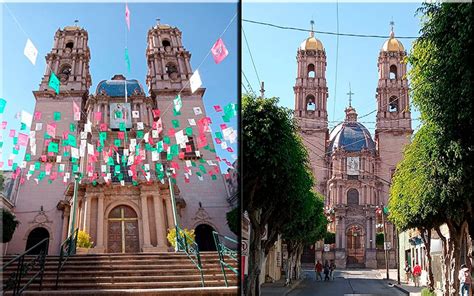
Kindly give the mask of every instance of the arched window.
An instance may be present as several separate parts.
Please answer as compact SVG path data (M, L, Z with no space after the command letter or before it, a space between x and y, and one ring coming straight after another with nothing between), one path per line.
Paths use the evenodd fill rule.
M308 77L310 78L314 78L315 76L315 68L314 64L309 64L308 67Z
M178 71L176 65L172 63L168 63L166 66L166 72L169 76L173 80L178 78Z
M349 189L347 193L347 205L359 205L359 194L357 190L353 188L351 189Z
M25 250L27 250L33 247L43 240L50 237L48 230L42 227L38 227L34 229L33 229L28 236ZM44 246L42 245L41 245L31 251L30 254L39 254ZM47 249L46 252L47 254Z
M315 97L312 95L308 95L306 98L306 111L314 111L316 110L316 106Z
M171 47L171 45L170 41L165 39L165 40L162 41L162 45L165 49L166 51L170 51Z
M398 112L399 108L399 104L398 99L396 96L393 96L389 98L389 102L388 109L389 112Z
M66 43L66 48L72 49L74 47L74 43L71 41Z
M393 80L391 79L397 79L397 67L395 65L392 65L390 66L389 79Z
M214 241L213 233L214 229L213 227L207 224L201 224L196 227L195 232L195 240L199 247L199 251L216 251L216 247Z

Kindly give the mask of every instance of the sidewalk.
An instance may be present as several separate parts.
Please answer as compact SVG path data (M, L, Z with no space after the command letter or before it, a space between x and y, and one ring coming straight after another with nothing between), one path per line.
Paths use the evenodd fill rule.
M279 280L273 283L265 283L261 285L261 295L264 296L283 296L288 294L299 285L302 280L303 279L294 280L292 284L289 286L285 286L285 280L283 276L282 279Z
M397 283L397 270L395 269L389 269L389 275L390 279L388 281L386 278L386 270L384 269L378 269L380 276L380 278L388 282L386 283L392 284L398 289L408 295L413 296L411 295L417 296L421 295L421 291L424 287L425 286L415 287L413 282L411 279L408 284L406 284L405 277L403 270L401 270L400 277L400 284Z

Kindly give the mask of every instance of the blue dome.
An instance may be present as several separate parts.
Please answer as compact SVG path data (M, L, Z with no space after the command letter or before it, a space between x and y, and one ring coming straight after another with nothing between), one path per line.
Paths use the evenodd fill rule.
M365 148L371 151L375 152L375 144L371 137L370 133L365 127L365 126L355 121L346 121L334 127L330 134L330 143L328 149L329 152L333 152L337 148L341 148L349 152L356 152L360 151Z
M136 95L143 95L144 93L143 89L139 82L135 79L130 80L126 80L122 75L116 75L110 80L104 80L99 83L97 87L96 94L97 95L103 94L112 97L125 97L125 82L127 89L127 96Z

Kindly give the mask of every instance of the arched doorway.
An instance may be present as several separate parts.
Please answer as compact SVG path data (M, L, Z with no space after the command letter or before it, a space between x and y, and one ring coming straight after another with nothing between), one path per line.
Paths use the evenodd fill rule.
M108 241L107 243L108 253L132 253L140 251L139 247L138 218L136 213L130 206L121 205L114 208L108 215Z
M195 239L200 251L216 251L216 248L212 232L215 230L212 226L205 224L199 224L195 229Z
M363 230L361 226L355 224L348 227L346 232L347 254L347 265L358 266L364 265L365 253L365 235Z
M50 235L47 229L46 229L42 227L38 227L34 229L33 229L28 236L25 251L29 249L37 244L44 239L47 238L49 239ZM41 247L33 249L30 253L31 254L39 254L41 250Z
M304 263L310 264L313 266L315 264L316 256L315 248L314 244L312 244L310 245L304 246L302 255L301 256L301 261L302 265Z

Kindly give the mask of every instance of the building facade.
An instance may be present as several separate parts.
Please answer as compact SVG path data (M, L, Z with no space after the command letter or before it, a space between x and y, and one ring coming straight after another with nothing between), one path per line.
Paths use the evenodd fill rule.
M381 209L388 204L390 181L397 164L401 160L404 145L408 143L412 134L408 92L408 82L406 78L405 50L401 42L396 39L392 30L388 39L383 45L378 56L378 83L376 91L376 128L374 138L364 125L358 121L358 115L349 98L349 105L345 110L345 119L330 131L328 127L327 103L329 96L326 78L326 53L322 42L314 37L314 31L302 42L297 52L297 76L294 88L295 96L295 114L304 143L307 148L316 181L315 190L324 196L327 214L330 221L329 230L335 233L335 245L324 248L322 244L316 244L316 248L306 250L305 253L316 252L314 256L302 256L311 260L334 260L338 267L354 266L374 268L384 264L384 248L377 248L376 237L383 229ZM395 265L395 245L394 226L385 222L386 240L390 267Z
M66 27L55 32L53 49L46 55L47 67L38 90L33 92L36 99L35 114L39 114L33 120L26 160L26 167L16 201L14 211L20 222L6 253L21 253L43 238L50 237L49 254L58 254L61 244L75 228L89 233L94 244L89 253L118 253L166 251L171 249L166 237L169 229L174 227L174 222L170 189L174 189L179 227L195 230L196 240L202 250L215 250L212 235L213 229L229 237L236 237L227 227L226 214L231 208L227 200L226 183L215 160L216 155L203 102L205 88L200 88L192 93L189 87L189 80L193 72L190 63L191 54L182 45L182 33L178 28L158 23L148 31L146 54L148 96L138 81L119 74L98 83L95 92L89 93L92 82L89 66L91 54L88 44L88 32L80 27ZM58 94L48 86L53 71L61 82ZM79 179L77 186L77 202L74 208L74 180L77 175ZM178 97L182 105L178 110L175 106ZM167 172L171 174L172 188L170 188ZM191 125L187 119L194 119L198 124Z

